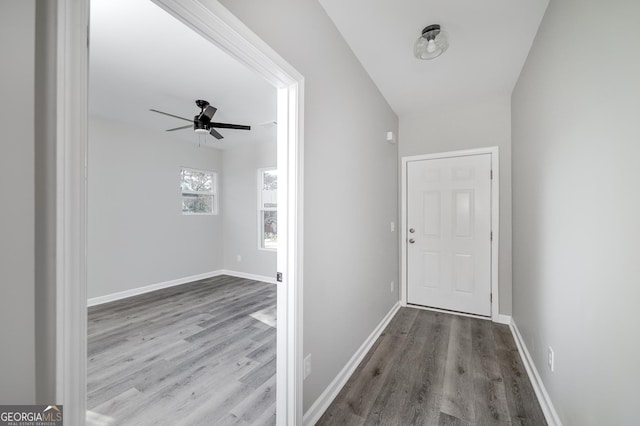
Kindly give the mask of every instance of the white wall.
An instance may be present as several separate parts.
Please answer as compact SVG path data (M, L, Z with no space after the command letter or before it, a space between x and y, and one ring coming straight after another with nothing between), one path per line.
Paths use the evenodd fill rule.
M390 293L390 281L398 282L397 234L390 232L390 221L398 221L397 204L397 147L385 142L386 131L397 131L397 118L366 73L317 1L281 0L222 0L227 7L305 77L304 129L304 354L312 353L312 374L304 381L304 410L308 409L343 367L398 299L398 292Z
M640 37L640 2L621 0L552 0L547 11L512 97L513 159L513 270L514 274L513 315L562 422L567 425L629 425L638 423L640 367L640 336L637 313L640 297L639 226L640 208ZM547 346L555 349L555 372L551 372L546 366Z
M444 105L422 112L400 117L399 152L400 157L495 146L499 146L500 188L500 204L499 208L500 222L499 280L500 302L499 310L501 314L510 315L512 310L511 253L511 146L510 101L509 97L498 97L496 98L454 105Z
M150 133L125 124L92 118L89 123L89 171L88 298L96 297L144 286L219 270L223 267L222 215L181 215L180 166L218 172L221 179L222 163L219 151L172 138L161 131Z
M276 252L259 249L258 230L258 208L257 169L276 166L276 142L275 137L270 141L266 140L262 143L230 148L223 152L223 198L221 208L223 219L224 249L224 268L228 270L267 277L275 279L276 269ZM241 256L241 262L237 260L237 255Z
M35 1L0 1L0 56L2 60L0 84L0 126L2 133L0 147L0 196L3 205L0 223L0 286L2 294L0 298L0 340L2 348L0 352L0 404L30 404L35 402L35 295L34 291L35 219L34 143L35 55Z

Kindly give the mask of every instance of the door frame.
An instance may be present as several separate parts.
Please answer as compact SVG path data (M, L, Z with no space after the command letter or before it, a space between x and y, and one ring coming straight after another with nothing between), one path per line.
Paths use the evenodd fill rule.
M87 199L88 71L89 0L57 0L57 54L56 78L57 82L56 185L56 375L55 392L57 404L65 404L65 423L83 425L86 418L87 272ZM278 284L277 301L277 356L276 391L277 425L302 424L302 366L303 198L303 132L304 78L217 0L151 0L240 62L260 75L276 87L278 104L277 155L280 191L278 191L279 219L287 226L279 226L278 271L283 272L283 282Z
M456 151L401 157L401 190L400 211L401 231L400 236L401 258L400 270L401 276L400 294L402 306L407 306L407 228L408 177L407 170L409 162L427 160L487 154L491 155L492 180L491 185L491 226L492 230L491 251L491 290L492 294L491 307L491 319L495 322L500 322L499 305L499 186L499 147L490 147ZM476 315L467 314L471 317Z

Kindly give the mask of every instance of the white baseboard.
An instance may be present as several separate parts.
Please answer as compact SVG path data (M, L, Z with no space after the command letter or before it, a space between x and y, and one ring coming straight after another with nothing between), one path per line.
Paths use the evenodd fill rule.
M498 315L494 320L495 324L496 323L507 325L511 325L512 318L510 317L512 316L502 314L498 314Z
M204 279L225 275L276 284L275 278L227 270L218 270L182 278L159 283L136 288L128 290L88 299L87 304L88 307L94 306L146 293Z
M317 399L304 415L303 422L303 426L312 426L317 422L327 409L359 365L378 338L394 316L401 306L399 301L391 309L343 368L325 390Z
M222 271L218 270L182 278L159 283L136 288L128 290L88 299L87 304L88 307L94 306L146 293L195 281L214 277L224 275Z
M549 396L527 348L514 320L512 318L509 324L513 336L521 356L524 365L547 422L549 426L563 426Z
M275 277L271 277L252 274L224 269L219 271L221 275L227 275L235 277L248 279L258 281L274 284L276 284L276 280Z

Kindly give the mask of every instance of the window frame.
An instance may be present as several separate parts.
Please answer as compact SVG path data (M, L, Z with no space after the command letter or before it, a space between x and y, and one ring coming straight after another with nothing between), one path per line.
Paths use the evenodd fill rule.
M218 173L212 170L207 170L190 167L182 166L181 165L179 177L180 201L180 206L181 214L185 216L211 216L219 214L219 202L218 179ZM182 189L182 175L183 171L210 174L212 178L212 187L211 191L186 191ZM203 196L211 196L211 212L195 212L185 211L182 209L182 205L185 198L185 194Z
M277 206L273 208L263 208L262 199L263 176L265 172L276 171L276 177L278 170L276 166L272 166L268 167L262 167L257 170L257 183L256 187L257 193L257 226L258 242L257 240L258 250L276 252L278 247L265 247L263 218L265 212L272 211L276 212L276 218L278 209ZM277 225L277 218L276 223Z

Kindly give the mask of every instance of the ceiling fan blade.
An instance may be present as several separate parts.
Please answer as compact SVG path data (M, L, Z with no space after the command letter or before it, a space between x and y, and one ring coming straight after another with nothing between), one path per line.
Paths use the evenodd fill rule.
M150 109L150 111L165 115L176 118L191 122L193 121L192 119L188 119L183 117L178 116L168 113L153 109Z
M209 125L210 127L221 128L233 129L246 130L251 130L251 126L245 125L241 125L226 123L211 122Z
M214 107L209 105L203 111L200 115L198 119L201 120L205 117L207 118L206 122L210 121L213 116L216 112L217 108Z
M172 131L184 129L191 128L193 128L193 125L187 125L185 126L178 127L176 128L168 129L166 130L167 132Z
M223 138L223 136L218 132L215 129L211 128L209 132L212 136L219 140Z

